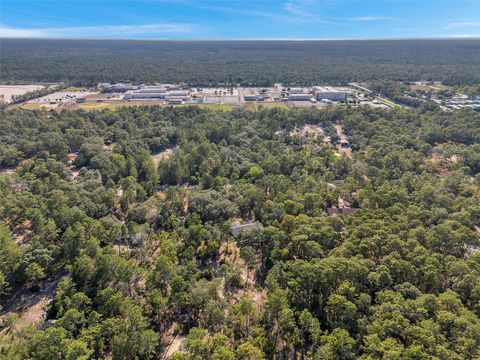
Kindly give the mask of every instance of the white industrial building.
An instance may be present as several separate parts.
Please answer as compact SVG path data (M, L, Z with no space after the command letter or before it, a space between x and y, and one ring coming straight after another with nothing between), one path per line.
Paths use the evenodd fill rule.
M174 97L170 97L172 98L169 98L168 102L170 103L168 104L183 104L184 100L183 98Z
M144 86L139 88L139 91L148 92L165 92L171 89L165 86L159 86L155 85L153 86Z
M348 92L329 87L319 87L317 86L312 88L312 92L314 95L316 100L319 101L323 100L338 101L345 101L347 100Z
M168 85L155 85L153 86L142 86L137 90L129 91L125 94L124 99L166 99L168 100L172 98L186 100L189 98L188 91L182 90L169 90L176 87Z
M167 93L167 88L163 86L141 86L138 90L128 91L125 95L124 99L164 99Z
M310 100L312 97L312 95L308 93L295 93L293 94L291 93L288 98L291 101L310 101Z
M306 93L305 89L304 89L300 87L291 87L289 93L292 94L302 94Z
M98 88L104 93L120 93L137 89L140 87L137 85L121 83L112 84L108 83L100 83L99 85L98 83Z
M188 97L188 91L180 90L175 90L173 91L168 91L167 93L167 97Z
M136 91L130 91L125 94L124 99L165 99L166 95L166 92L151 92L153 91L147 92L138 90Z

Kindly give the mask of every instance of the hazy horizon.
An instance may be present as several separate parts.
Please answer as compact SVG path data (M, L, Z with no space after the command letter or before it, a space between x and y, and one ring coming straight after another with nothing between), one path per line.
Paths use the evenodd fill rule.
M446 41L454 40L471 41L480 40L480 35L477 37L412 37L379 38L178 38L149 38L145 39L141 38L93 38L83 37L73 38L51 37L42 37L38 38L32 37L5 37L0 35L0 39L5 40L51 40L74 41L116 41L163 42L246 42L322 42L369 41L429 41L433 40Z

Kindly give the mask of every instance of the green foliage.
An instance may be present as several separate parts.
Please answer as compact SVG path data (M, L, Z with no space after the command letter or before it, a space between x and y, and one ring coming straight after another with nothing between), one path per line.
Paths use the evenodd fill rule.
M472 110L444 113L437 109L387 110L333 106L321 109L212 112L193 107L173 108L153 106L94 112L0 111L0 154L10 154L9 166L16 167L0 176L0 302L10 307L11 296L19 291L37 296L57 287L46 317L54 321L25 328L22 316L2 318L0 357L11 359L153 359L164 355L172 339L179 348L173 359L438 359L477 359L480 355L480 265L478 227L480 223L479 188L480 115ZM353 149L352 158L336 155L336 147L317 138L290 135L290 131L308 124L320 126L329 135L340 121ZM328 216L327 209L342 203L358 210L347 216ZM172 156L162 159L156 168L150 156L169 147ZM236 233L231 226L236 220L243 224ZM72 164L66 155L79 152Z
M28 281L32 283L37 283L37 282L45 277L45 273L40 265L34 262L34 263L29 264L25 270L25 274Z
M396 80L440 80L455 84L474 84L479 82L478 54L479 48L476 39L425 40L317 41L313 42L283 41L244 41L222 42L157 41L153 42L108 40L103 41L2 39L2 76L3 80L57 82L66 81L78 85L109 81L117 82L128 80L140 83L152 83L160 81L168 83L179 83L186 82L198 85L215 85L221 83L270 85L276 82L283 82L288 84L339 83L385 79ZM462 54L460 61L456 54Z

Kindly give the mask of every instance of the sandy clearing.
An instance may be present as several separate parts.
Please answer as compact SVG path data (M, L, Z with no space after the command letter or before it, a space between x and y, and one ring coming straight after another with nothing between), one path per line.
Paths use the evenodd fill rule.
M0 315L0 320L4 319L6 316L14 314L18 316L18 320L15 322L14 327L17 330L44 320L48 308L51 303L56 292L57 285L62 277L58 277L49 281L44 281L43 285L39 291L35 292L28 290L23 290L17 293L7 302Z
M28 104L62 104L71 103L75 104L76 99L86 97L86 96L98 94L98 92L86 91L59 91L28 101Z
M45 85L0 85L0 103L3 102L9 104L14 96L22 95L27 93L45 88Z
M165 159L169 159L173 154L175 150L175 148L168 148L166 150L156 154L151 155L152 161L154 162L155 166L158 166L159 162Z
M170 359L176 352L180 351L181 348L183 343L186 339L186 337L184 336L179 336L177 335L170 344L167 348L167 350L164 355L162 359Z
M338 137L339 135L340 140L339 144L337 144L338 153L346 155L347 157L352 158L352 152L350 147L346 148L342 147L341 143L345 142L349 142L347 137L343 131L343 129L342 125L338 124L334 125L334 127L336 130Z

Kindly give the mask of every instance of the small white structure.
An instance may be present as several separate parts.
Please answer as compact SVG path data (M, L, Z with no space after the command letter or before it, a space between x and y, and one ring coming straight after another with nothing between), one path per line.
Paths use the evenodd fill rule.
M173 98L169 98L168 103L171 104L183 104L183 98L175 98L171 97Z

